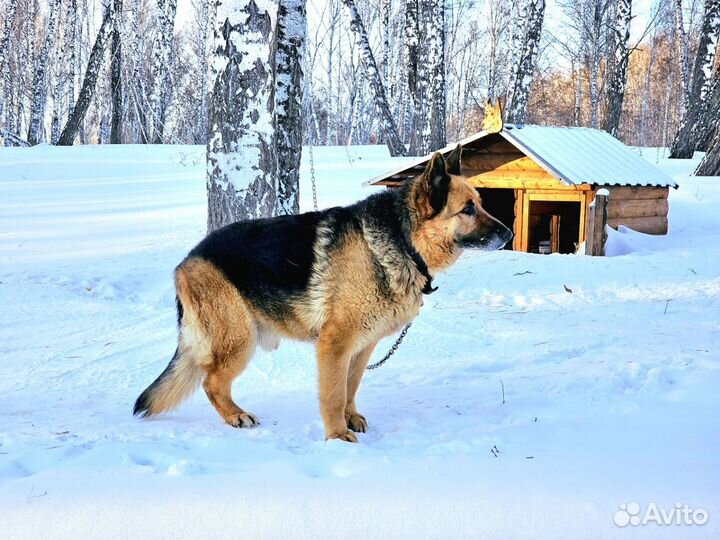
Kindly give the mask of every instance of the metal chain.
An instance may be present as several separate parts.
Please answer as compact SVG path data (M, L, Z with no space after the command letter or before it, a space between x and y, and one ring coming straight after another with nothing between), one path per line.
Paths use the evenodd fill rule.
M397 339L388 352L381 360L377 362L366 367L367 370L373 370L383 365L396 351L406 335L409 329L412 325L412 323L408 323L404 328Z
M373 370L381 366L394 354L405 337L412 323L408 323L404 328L386 355L379 361L366 367L367 370ZM313 145L309 144L308 146L309 154L313 203L314 210L318 212L317 188L314 162Z
M309 144L308 148L309 152L310 166L311 177L312 193L314 210L318 211L317 189L316 182L315 168L314 164L313 145Z

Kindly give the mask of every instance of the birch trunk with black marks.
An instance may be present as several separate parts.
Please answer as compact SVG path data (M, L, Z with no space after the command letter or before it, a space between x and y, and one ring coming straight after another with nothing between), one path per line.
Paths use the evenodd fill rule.
M342 0L348 11L351 29L355 34L361 54L361 58L373 99L376 111L379 116L379 123L391 156L406 156L406 151L399 134L388 104L383 84L371 49L366 31L353 0Z
M607 111L604 128L612 137L617 137L625 92L629 54L628 47L632 6L632 0L616 0L616 19L613 34L611 65L606 95L607 101Z
M699 165L695 172L695 176L720 176L720 126L715 130L715 134L710 142L705 156Z
M444 0L426 0L425 4L427 12L424 18L425 26L424 34L428 52L427 56L428 74L428 95L429 99L423 132L424 148L420 149L424 155L446 146L445 119L446 110L445 89L445 57Z
M209 127L207 155L208 227L209 232L236 221L275 215L277 210L276 195L277 160L274 145L274 106L276 43L274 38L278 6L271 0L217 0L217 10L213 28L209 81L212 89L209 100Z
M691 158L695 150L702 150L707 143L709 138L703 128L709 121L707 114L717 116L717 110L711 111L704 103L712 82L712 74L720 31L720 0L706 0L702 28L697 52L693 68L691 86L687 101L686 110L672 145L669 157L685 159Z
M583 81L582 74L582 68L579 58L574 70L576 74L574 108L573 116L574 126L581 126L581 113Z
M65 16L59 15L60 22L64 22L66 30L60 38L55 48L55 61L52 67L53 76L51 74L52 86L52 96L53 106L51 118L51 124L50 141L52 145L56 144L59 137L61 117L63 113L63 99L65 90L67 74L64 70L64 66L66 62L65 54L65 50L68 34L67 27L71 20L61 20L68 17L67 11Z
M68 67L68 71L63 100L67 107L66 112L68 118L71 118L75 104L75 88L76 66L77 57L76 52L77 14L77 0L69 0L66 13L66 34L65 39L68 50L67 57Z
M681 75L684 98L686 106L689 92L689 70L688 51L687 38L684 27L682 7L682 0L674 0L675 37L674 35L675 46L679 64L679 68Z
M523 50L526 37L528 20L527 18L528 8L528 0L512 0L510 8L511 33L510 46L511 51L510 69L507 89L505 95L505 106L507 110L510 103L512 103L517 80L517 67L520 63L522 50Z
M0 39L0 74L2 74L0 78L0 122L2 122L4 107L9 104L11 81L11 74L9 69L7 69L10 52L10 38L11 38L18 0L11 0L5 12L4 21L4 27L2 36Z
M89 107L94 93L98 77L102 64L105 50L113 28L113 10L106 6L101 25L91 52L78 98L59 138L57 144L61 146L68 146L72 145Z
M172 49L174 34L175 17L177 8L177 0L157 0L157 6L158 18L157 31L153 47L153 85L149 100L150 114L150 120L152 124L152 142L160 145L163 141L164 128L168 106L168 101L171 96L171 84L170 77L172 61Z
M383 65L383 83L389 95L391 93L389 60L390 58L390 26L391 4L391 0L381 0L381 7L380 7L382 23L382 27Z
M133 81L128 87L132 92L132 109L135 115L135 124L134 129L137 133L142 144L147 144L150 139L147 110L148 108L148 102L146 98L146 90L143 66L142 41L139 31L140 25L140 13L137 4L132 4L131 10L132 14L132 24L129 30L132 34L132 54L129 56L133 64L132 67ZM206 144L207 131L203 136L203 140ZM206 87L201 91L206 92Z
M111 47L111 80L110 84L112 111L109 140L110 144L122 144L122 138L123 91L122 76L121 29L123 4L122 0L113 0L114 18Z
M303 120L302 109L304 84L302 65L304 54L306 31L307 26L305 0L280 0L277 19L276 93L275 98L277 169L277 213L280 215L299 214L299 185L302 148L302 134Z
M527 13L527 31L524 38L517 64L514 68L514 87L512 91L512 98L507 105L507 115L506 122L521 124L525 122L530 91L532 83L542 30L545 6L544 0L530 0Z
M53 46L60 4L61 0L52 0L48 21L44 44L37 60L37 64L33 84L31 107L31 117L28 130L27 142L31 145L38 144L42 135L47 97L47 63L50 51Z
M715 132L717 127L720 126L720 69L715 72L712 79L708 81L710 84L700 104L699 109L694 127L693 134L695 141L696 150L701 151L706 151Z
M412 103L410 121L406 127L409 134L408 140L409 146L408 154L413 155L418 155L418 149L422 144L418 139L421 135L421 129L420 122L424 115L423 107L425 103L422 98L422 87L424 76L423 66L420 62L421 41L420 32L420 13L418 0L406 0L404 4L405 22L404 28L405 44L405 56L408 92Z
M334 57L336 45L335 38L336 30L339 18L337 15L337 4L331 0L330 5L331 15L331 19L329 23L327 73L328 78L327 89L327 100L325 105L326 111L325 134L325 145L329 146L333 145L334 121L335 116L333 107L334 103L334 95L335 91L333 78L334 72Z
M208 121L207 118L208 108L207 104L208 48L208 36L211 26L211 21L215 18L214 5L212 9L206 0L197 0L197 22L199 31L202 38L202 46L198 50L198 63L199 75L198 73L197 101L199 108L197 115L200 120L195 128L194 140L195 144L207 144Z

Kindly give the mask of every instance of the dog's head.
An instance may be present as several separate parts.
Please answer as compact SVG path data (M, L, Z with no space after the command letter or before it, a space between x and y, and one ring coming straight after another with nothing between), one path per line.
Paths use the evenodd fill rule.
M477 191L461 174L461 156L462 148L459 144L446 159L439 153L435 153L421 175L415 179L410 187L410 205L413 218L413 243L431 269L438 270L446 268L456 260L463 248L474 248L488 251L502 248L513 236L512 232L503 224L491 216L483 209L481 199Z

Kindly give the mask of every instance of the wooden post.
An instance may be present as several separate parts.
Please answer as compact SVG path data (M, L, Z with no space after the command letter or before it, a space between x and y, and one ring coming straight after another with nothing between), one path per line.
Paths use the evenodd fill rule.
M586 238L585 254L592 256L603 256L606 237L605 228L607 224L608 216L607 208L609 196L609 192L606 188L598 190L594 199L589 206L587 215Z

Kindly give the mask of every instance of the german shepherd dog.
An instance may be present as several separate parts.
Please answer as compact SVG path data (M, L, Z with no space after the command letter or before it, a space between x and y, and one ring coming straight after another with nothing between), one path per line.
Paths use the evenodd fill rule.
M366 432L367 422L356 406L356 393L373 349L381 338L395 333L418 314L424 294L432 293L432 276L454 264L463 248L500 249L513 237L509 229L484 211L478 193L460 174L460 144L445 158L436 152L421 175L406 182L401 188L378 193L347 207L335 207L323 211L233 223L211 233L194 248L175 270L179 335L177 350L166 369L137 399L133 414L148 417L174 408L201 384L212 404L225 421L233 427L254 427L258 418L238 406L231 397L231 383L244 370L258 345L268 351L276 348L281 337L315 342L318 366L320 407L326 438L357 442L355 432Z

